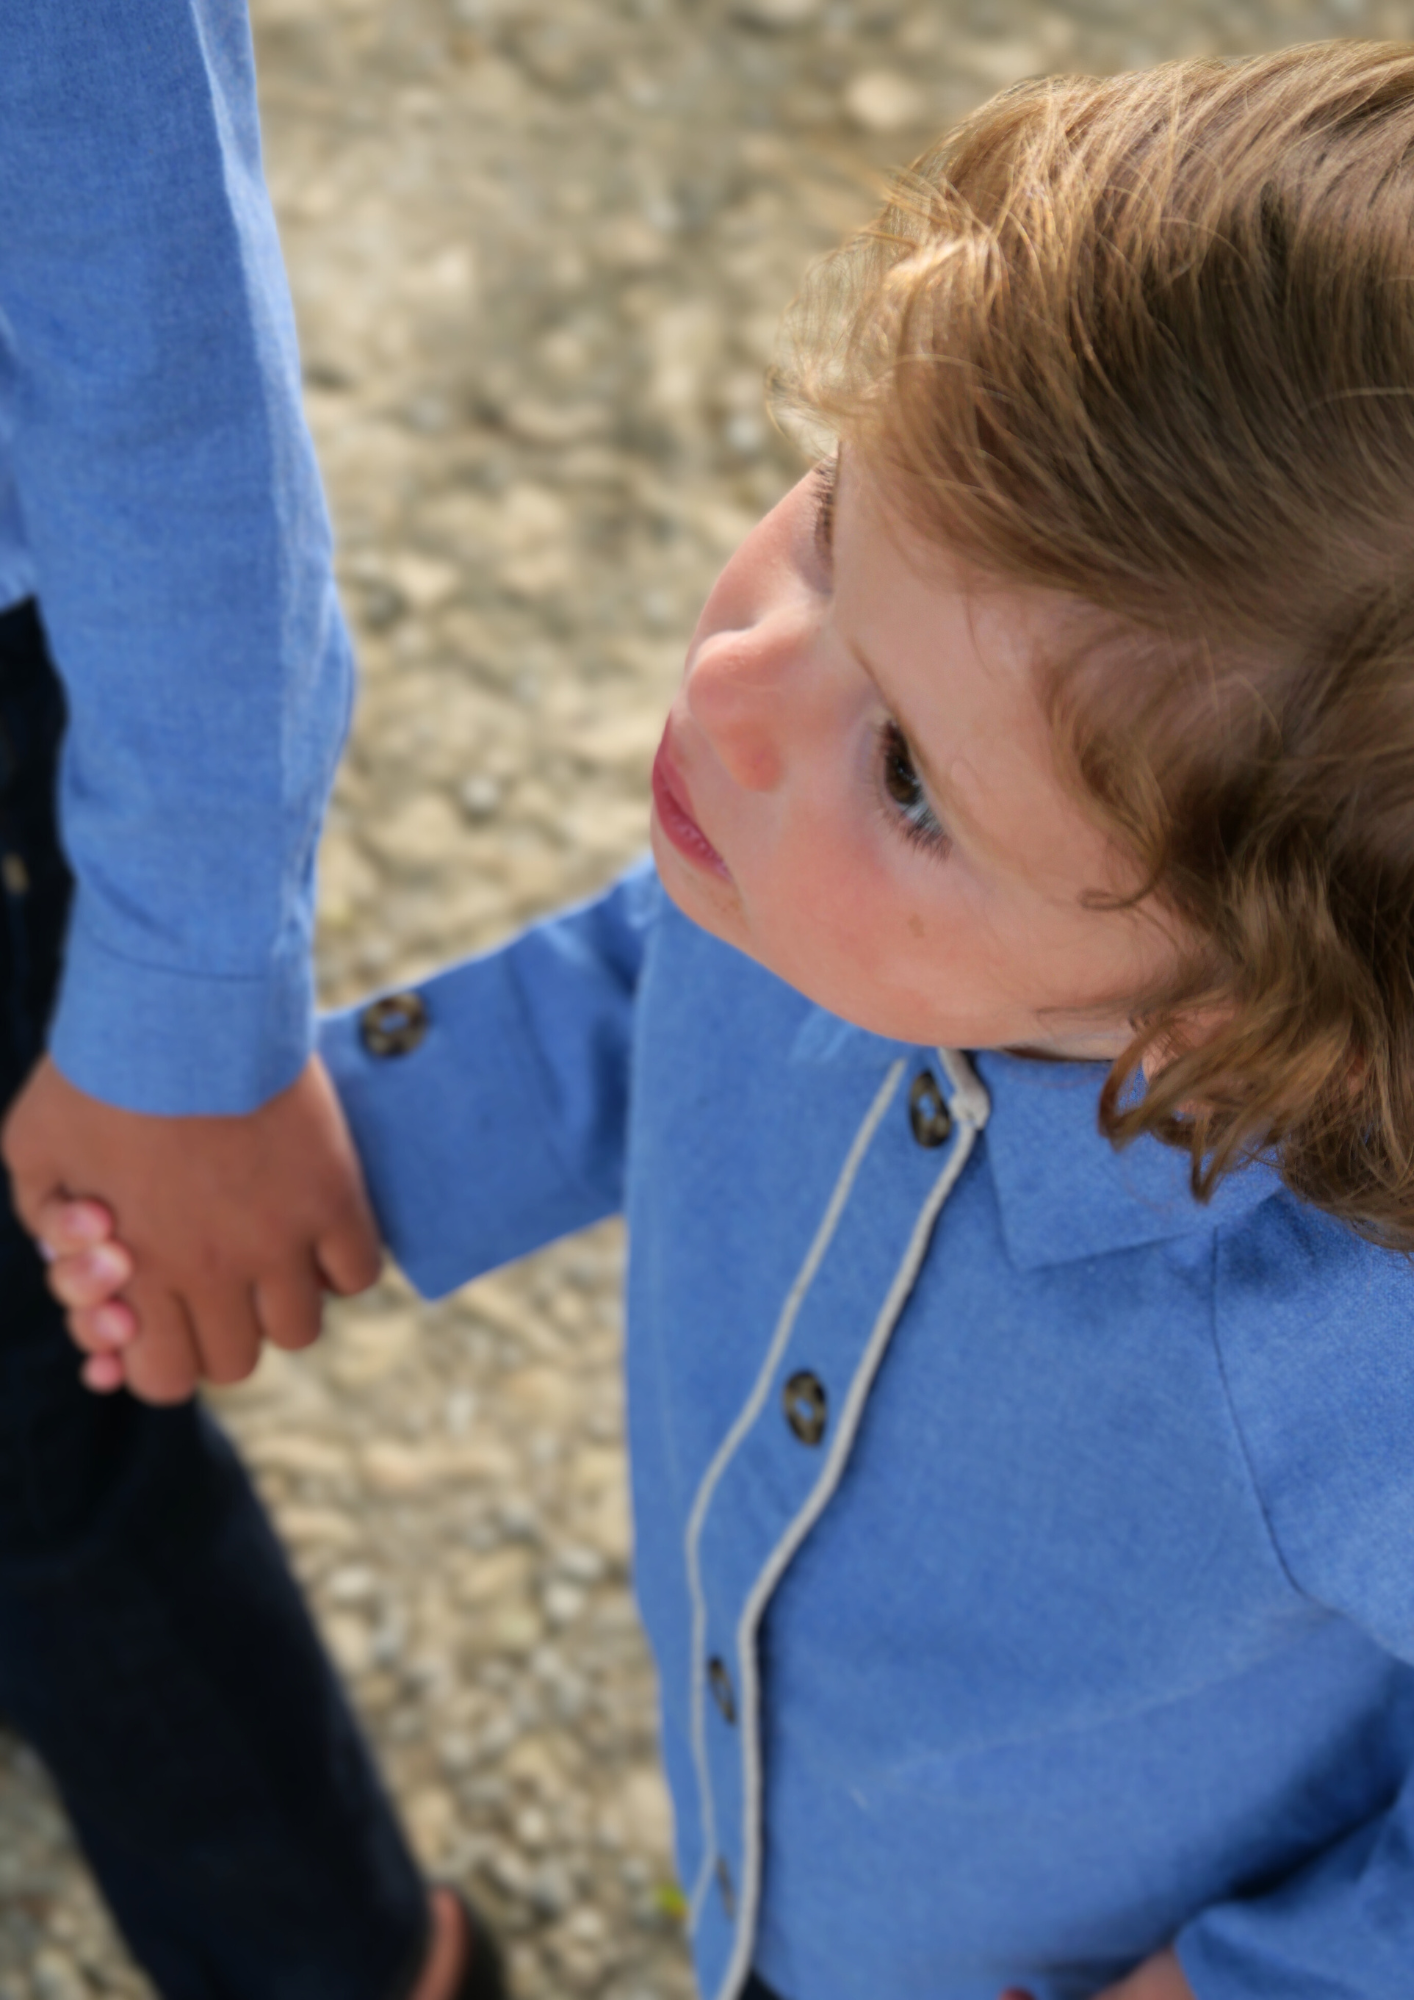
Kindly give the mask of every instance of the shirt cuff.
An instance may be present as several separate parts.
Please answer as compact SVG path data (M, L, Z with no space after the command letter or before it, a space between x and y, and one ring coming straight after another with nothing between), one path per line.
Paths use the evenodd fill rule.
M84 919L82 894L76 900L66 945L62 990L49 1035L49 1054L66 1078L81 1090L122 1109L161 1115L245 1115L290 1085L302 1071L313 1049L313 976L307 946L274 961L264 977L226 976L178 971L136 963L114 955L93 936Z

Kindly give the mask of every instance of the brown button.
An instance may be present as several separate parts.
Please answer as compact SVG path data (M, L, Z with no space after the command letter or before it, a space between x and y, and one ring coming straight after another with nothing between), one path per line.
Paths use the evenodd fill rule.
M909 1113L912 1132L917 1143L927 1148L936 1148L946 1141L952 1129L952 1119L939 1085L931 1073L925 1069L916 1077L911 1087L909 1098Z
M375 1000L363 1009L359 1018L360 1037L366 1050L376 1057L400 1056L414 1051L423 1041L428 1025L427 1008L417 992L404 992Z
M791 1429L800 1441L811 1446L818 1445L825 1433L827 1422L827 1399L824 1387L816 1375L809 1371L799 1371L791 1376L783 1386L783 1401L786 1417Z
M19 897L28 893L30 886L29 872L23 858L18 852L6 852L0 865L0 872L3 876L4 889L10 896Z
M714 1873L725 1914L729 1920L734 1920L736 1912L736 1898L731 1872L724 1858L718 1857Z
M733 1688L729 1673L721 1658L715 1656L708 1662L708 1680L715 1700L724 1720L730 1725L735 1724L737 1714Z

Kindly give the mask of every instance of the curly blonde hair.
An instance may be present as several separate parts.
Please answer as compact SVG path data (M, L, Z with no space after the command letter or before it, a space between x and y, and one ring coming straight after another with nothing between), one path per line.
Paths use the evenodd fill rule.
M1134 1001L1134 1038L1104 1088L1101 1126L1117 1144L1147 1132L1190 1151L1196 1195L1254 1155L1272 1159L1293 1192L1383 1242L1414 1249L1414 47L1334 42L1239 62L1186 61L1116 78L1035 80L998 96L912 165L870 227L816 269L792 312L775 385L777 407L816 422L890 472L914 526L994 576L1062 590L1088 609L1091 642L1037 668L1064 771L1192 943L1175 977Z

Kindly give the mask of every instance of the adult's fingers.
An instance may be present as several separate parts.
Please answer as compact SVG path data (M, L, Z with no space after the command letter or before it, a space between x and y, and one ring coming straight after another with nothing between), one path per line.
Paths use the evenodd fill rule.
M48 1267L46 1279L49 1290L60 1303L72 1310L95 1307L112 1298L126 1286L132 1277L132 1260L123 1246L115 1243L102 1243L55 1259Z
M318 1339L322 1324L323 1290L318 1273L311 1262L258 1282L255 1293L255 1311L265 1337L275 1346L289 1350L302 1349Z
M199 1357L192 1326L183 1302L172 1293L134 1289L133 1301L140 1323L139 1335L123 1352L126 1385L142 1400L159 1406L187 1401L196 1390L200 1377Z
M366 1290L377 1280L382 1268L381 1244L371 1210L361 1195L345 1205L339 1217L318 1239L315 1250L323 1282L330 1291L342 1296L350 1296Z
M202 1376L216 1384L230 1384L246 1379L258 1362L262 1338L261 1327L256 1315L253 1290L245 1284L230 1283L210 1292L189 1295L186 1302Z

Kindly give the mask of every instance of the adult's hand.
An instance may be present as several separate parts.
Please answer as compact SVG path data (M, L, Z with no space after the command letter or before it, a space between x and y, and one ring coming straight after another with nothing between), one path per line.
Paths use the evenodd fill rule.
M1123 1980L1096 1996L1096 2000L1196 2000L1175 1953L1168 1949L1146 1960ZM1001 1995L999 2000L1033 2000L1024 1989L1014 1988Z
M126 1385L150 1403L173 1403L190 1396L202 1376L220 1384L240 1380L254 1368L263 1338L288 1349L308 1345L319 1333L323 1291L350 1294L371 1285L381 1266L378 1238L351 1140L323 1065L314 1056L290 1088L246 1116L158 1116L121 1110L78 1090L47 1058L38 1063L6 1120L0 1142L20 1219L38 1237L56 1201L87 1196L105 1205L134 1264L124 1295L136 1317L137 1333L122 1349Z

